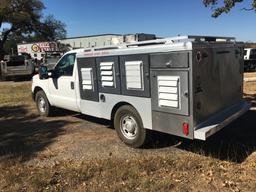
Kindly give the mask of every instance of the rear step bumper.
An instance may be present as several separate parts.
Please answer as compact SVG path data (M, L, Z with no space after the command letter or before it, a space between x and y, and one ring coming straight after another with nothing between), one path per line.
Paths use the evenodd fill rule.
M12 76L19 76L28 75L32 75L32 70L23 70L18 69L14 70L6 70L8 71L3 73L4 75L9 77Z
M251 106L251 103L246 101L242 101L224 110L210 118L206 121L198 125L195 129L194 134L194 138L197 139L201 140L205 140L210 136L214 134L230 123L235 120L249 110Z

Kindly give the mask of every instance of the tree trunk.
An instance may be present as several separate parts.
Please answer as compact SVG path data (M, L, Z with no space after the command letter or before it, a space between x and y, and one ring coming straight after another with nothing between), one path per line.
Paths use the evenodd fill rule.
M0 41L0 63L2 59L3 61L5 53L4 48L4 42L2 41Z
M1 60L3 59L5 54L4 45L7 40L9 34L17 29L12 26L8 31L7 29L4 33L3 31L2 38L2 40L0 40L0 60Z

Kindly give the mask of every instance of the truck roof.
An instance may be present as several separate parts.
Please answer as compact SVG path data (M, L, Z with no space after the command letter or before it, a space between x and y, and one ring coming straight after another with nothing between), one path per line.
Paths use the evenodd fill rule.
M227 37L205 36L195 36L189 35L191 36L179 36L167 38L137 42L132 43L128 43L117 45L105 47L98 47L82 49L77 50L73 50L74 54L76 52L78 57L92 57L111 56L116 55L135 54L152 53L156 52L160 52L179 51L192 50L192 42L219 43L235 43L235 37ZM73 53L71 51L68 53Z
M256 49L256 48L244 48L244 50L251 50Z

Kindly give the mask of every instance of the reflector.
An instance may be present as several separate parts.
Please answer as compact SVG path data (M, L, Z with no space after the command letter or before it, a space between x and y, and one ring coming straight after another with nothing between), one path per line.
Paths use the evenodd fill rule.
M183 124L183 134L187 136L188 136L189 132L189 124L185 122Z

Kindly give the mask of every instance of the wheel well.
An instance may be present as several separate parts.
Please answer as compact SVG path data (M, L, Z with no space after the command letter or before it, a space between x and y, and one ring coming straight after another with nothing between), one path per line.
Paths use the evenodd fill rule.
M119 102L121 103L117 103L113 108L111 114L111 121L113 122L116 111L122 106L127 105L129 105L133 107L130 103L124 102Z
M35 102L35 97L38 91L42 90L42 91L44 90L40 87L35 87L33 94L33 99Z

